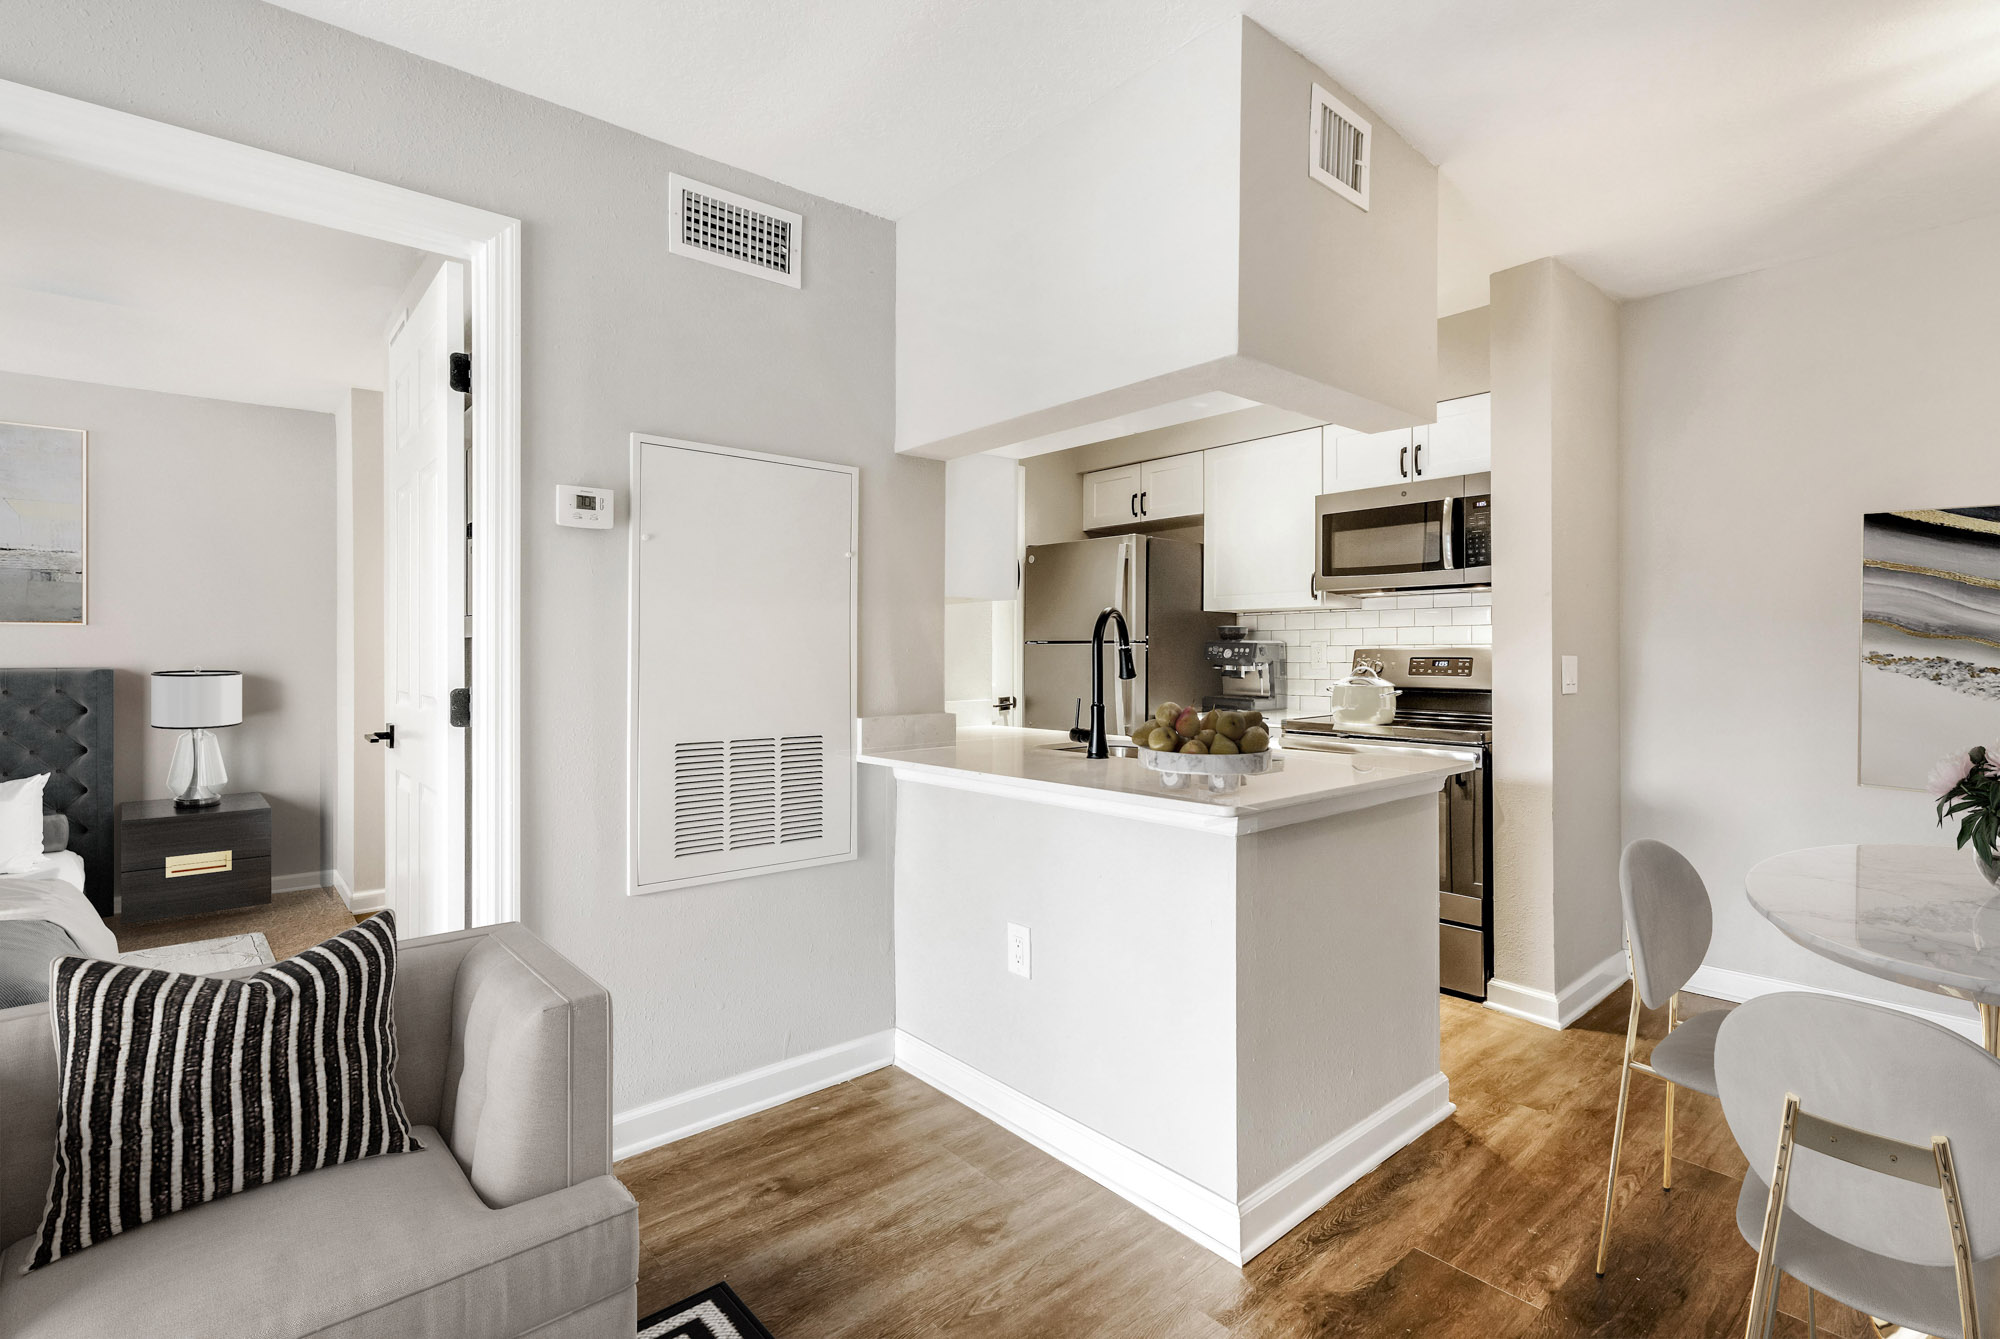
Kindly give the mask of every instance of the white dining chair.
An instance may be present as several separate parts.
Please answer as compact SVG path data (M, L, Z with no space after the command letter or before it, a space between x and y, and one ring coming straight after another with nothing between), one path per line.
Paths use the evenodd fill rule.
M1714 1044L1724 1014L1706 1011L1684 1021L1679 1020L1679 992L1704 959L1712 934L1712 910L1704 882L1685 857L1666 843L1642 839L1627 845L1620 859L1620 888L1633 985L1596 1265L1597 1276L1604 1274L1632 1073L1638 1073L1665 1081L1662 1191L1672 1189L1674 1093L1679 1086L1715 1096ZM1648 1064L1635 1059L1642 1000L1645 1007L1667 1007L1667 1032L1654 1046Z
M1767 1335L1775 1321L1777 1282L1785 1274L1874 1317L1940 1339L1977 1339L2000 1290L2000 1062L1968 1039L1909 1013L1836 997L1786 992L1757 998L1728 1014L1717 1039L1716 1074L1727 1125L1751 1164L1737 1207L1738 1228L1758 1252L1746 1337Z

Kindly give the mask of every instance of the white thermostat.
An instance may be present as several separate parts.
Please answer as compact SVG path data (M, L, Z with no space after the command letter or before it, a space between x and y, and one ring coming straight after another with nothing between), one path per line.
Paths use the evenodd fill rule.
M561 526L596 529L610 529L614 524L614 490L567 485L558 486L556 509L556 523Z

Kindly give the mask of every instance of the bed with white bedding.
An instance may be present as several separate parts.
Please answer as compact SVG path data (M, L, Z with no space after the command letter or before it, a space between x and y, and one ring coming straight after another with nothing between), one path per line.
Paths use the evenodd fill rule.
M85 869L83 858L71 850L45 854L42 863L20 873L0 875L0 1009L47 999L50 962L58 956L80 953L97 957L116 957L119 949L115 938L84 893Z
M48 836L38 856L31 845L24 861L11 852L0 873L0 1008L46 1000L51 959L71 953L116 957L118 944L102 918L112 911L112 672L107 669L0 669L0 784L46 775L41 787L41 806Z

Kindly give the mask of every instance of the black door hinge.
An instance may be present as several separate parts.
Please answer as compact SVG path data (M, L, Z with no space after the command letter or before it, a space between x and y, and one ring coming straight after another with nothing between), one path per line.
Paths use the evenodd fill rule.
M471 390L471 362L470 355L465 353L452 353L450 359L449 387L452 391L469 394Z
M451 727L463 728L470 727L470 688L455 688L450 691L449 700L449 723Z

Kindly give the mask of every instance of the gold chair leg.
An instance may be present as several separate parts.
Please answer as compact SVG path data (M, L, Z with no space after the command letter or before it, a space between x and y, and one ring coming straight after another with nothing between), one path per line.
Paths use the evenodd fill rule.
M1664 1109L1662 1191L1672 1191L1673 1140L1676 1085L1667 1081L1665 1090ZM1678 1006L1678 991L1670 997L1666 1025L1669 1036L1677 1024Z
M1978 1339L1979 1329L1972 1273L1972 1264L1961 1196L1955 1170L1955 1164L1949 1140L1943 1136L1935 1136L1931 1142L1951 1236L1962 1333L1965 1339Z
M1770 1314L1776 1304L1776 1280L1775 1253L1787 1190L1796 1123L1800 1104L1796 1096L1788 1093L1783 1114L1775 1167L1772 1177L1765 1221L1761 1234L1745 1339L1758 1339L1760 1332L1768 1334Z
M2000 1007L1980 1002L1978 1009L1981 1022L1984 1048L1991 1054L2000 1056Z
M1807 1289L1808 1313L1808 1339L1816 1339L1816 1296L1814 1290L1809 1287Z
M1608 1248L1608 1235L1615 1197L1616 1178L1625 1122L1640 1013L1640 999L1635 975L1631 985L1632 995L1627 1034L1620 1070L1619 1092L1596 1266L1596 1275L1601 1278L1604 1273Z

